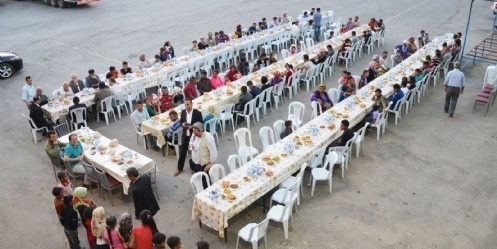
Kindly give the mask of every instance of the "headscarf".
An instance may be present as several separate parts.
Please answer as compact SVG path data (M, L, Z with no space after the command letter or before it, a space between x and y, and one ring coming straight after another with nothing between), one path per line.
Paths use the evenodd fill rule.
M87 206L87 207L91 205L92 201L91 200L87 198L87 188L83 187L76 187L73 192L73 207L76 211L78 207L82 205Z
M132 220L132 216L128 213L123 213L120 217L119 222L119 226L118 230L125 243L129 242L129 239L131 235L133 227Z
M104 230L106 229L106 220L105 211L103 207L98 207L93 211L92 216L91 226L92 234L97 238L102 238Z

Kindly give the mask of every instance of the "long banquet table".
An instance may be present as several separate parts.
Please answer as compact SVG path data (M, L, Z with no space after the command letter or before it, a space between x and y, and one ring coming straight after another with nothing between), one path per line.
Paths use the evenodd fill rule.
M151 159L118 143L116 144L111 143L113 140L103 136L99 133L92 130L86 127L84 127L69 134L59 138L58 141L64 143L68 143L70 134L77 134L78 138L82 145L84 150L83 154L85 160L104 172L107 173L123 184L123 191L127 196L130 182L126 174L126 169L130 167L135 167L141 173L145 173L158 170L154 161Z
M243 210L248 206L274 188L284 180L299 169L303 163L309 160L313 152L337 139L342 133L339 127L342 119L349 120L351 127L359 123L373 107L372 97L375 89L380 88L385 96L391 95L393 91L393 84L400 82L402 77L410 75L421 66L427 54L433 55L435 50L444 42L442 38L438 37L404 61L361 89L354 95L337 104L332 108L304 125L293 133L275 144L249 162L206 189L195 195L192 212L192 220L198 218L201 223L219 232L220 237L226 237L225 230L228 226L228 220ZM232 184L237 188L222 188Z
M327 41L318 44L313 47L273 64L256 72L252 73L218 89L212 91L206 95L204 95L193 100L193 108L200 110L205 115L208 113L209 106L214 106L216 109L228 103L238 103L238 98L241 92L240 87L246 85L247 80L251 80L255 85L261 86L260 78L265 75L270 79L272 78L275 71L279 71L284 72L286 63L289 63L295 66L303 62L303 55L308 53L310 58L314 57L319 51L326 50L326 45L331 44L338 54L338 49L341 48L343 41L351 36L352 31L356 31L358 34L362 34L362 31L368 29L367 25L356 28L339 36ZM169 112L165 112L141 123L141 130L143 134L150 134L157 137L157 144L162 147L166 142L164 135L164 131L168 129L171 122L169 118ZM180 113L184 106L180 106L173 109L177 112Z

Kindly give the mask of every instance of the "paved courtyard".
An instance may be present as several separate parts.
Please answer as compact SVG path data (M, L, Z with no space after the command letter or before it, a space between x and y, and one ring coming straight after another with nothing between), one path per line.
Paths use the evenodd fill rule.
M0 121L2 139L0 143L2 170L0 177L0 244L2 248L65 248L64 234L54 212L51 188L56 184L50 163L44 152L45 139L34 145L20 112L28 113L20 98L25 76L32 75L35 86L42 86L47 96L74 72L84 79L88 69L95 68L101 74L111 65L118 67L123 59L135 65L138 54L145 53L150 58L167 39L172 42L177 54L194 40L210 31L222 30L231 33L239 22L245 27L263 17L270 19L285 10L294 17L303 10L313 7L333 10L336 17L359 16L362 24L371 17L384 18L387 28L385 44L373 53L392 52L394 46L423 29L433 37L450 32L464 32L470 1L458 0L417 1L397 0L378 0L373 2L357 0L324 2L315 0L263 1L160 1L104 0L94 5L82 8L60 9L44 6L41 1L0 1L0 49L18 53L24 60L24 69L8 80L0 80L0 111L4 117ZM358 159L354 156L343 180L336 171L333 180L333 194L328 194L326 184L317 184L315 196L311 198L307 171L304 181L304 196L294 216L294 228L290 229L288 241L284 238L281 224L270 222L268 234L268 248L497 248L497 154L497 113L494 107L485 118L482 111L471 113L474 96L481 87L486 65L469 65L465 68L467 88L460 98L454 118L450 119L443 111L444 92L441 83L428 89L428 95L396 126L390 121L386 133L378 142L373 131L366 135L365 152ZM129 117L125 116L116 123L89 123L90 127L154 159L160 171L158 184L161 210L155 217L159 230L169 236L178 235L186 248L195 248L194 243L201 239L208 241L212 248L234 248L238 230L248 223L261 221L265 215L260 207L254 204L228 222L228 244L219 238L216 231L204 227L200 229L196 221L191 221L193 194L188 171L177 177L172 176L176 166L176 156L164 157L159 153L136 144L136 137ZM472 46L488 35L492 26L491 2L478 0L474 2L471 30L467 43ZM108 215L117 215L134 210L132 204L115 197L113 206L94 191L90 195L99 206L104 206ZM289 100L251 129L256 148L262 148L258 134L259 127L271 126L276 119L286 119ZM229 133L220 137L219 162L225 165L228 155L235 153L233 135L229 128ZM373 55L366 55L352 65L351 71L356 75L365 68ZM303 90L293 100L302 101L310 111L309 94ZM333 88L343 67L339 67L334 75L324 83ZM79 228L82 245L87 246L84 228ZM304 119L309 121L311 113L307 112ZM249 244L243 243L241 248L250 248Z

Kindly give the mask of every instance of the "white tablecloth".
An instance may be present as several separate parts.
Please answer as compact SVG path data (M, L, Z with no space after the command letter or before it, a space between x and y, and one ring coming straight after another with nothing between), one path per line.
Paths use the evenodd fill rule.
M72 133L78 134L78 137L84 149L84 159L100 170L110 175L123 184L123 191L127 196L130 182L126 174L126 169L129 167L136 167L140 173L146 173L154 170L158 170L154 161L151 159L120 144L114 147L110 147L111 139L105 137L101 135L98 139L94 139L95 132L90 129L86 132L86 128L82 128ZM123 155L122 165L112 160L112 154L117 155ZM68 143L69 134L58 139L59 142ZM97 148L98 144L106 147L105 151L101 154Z

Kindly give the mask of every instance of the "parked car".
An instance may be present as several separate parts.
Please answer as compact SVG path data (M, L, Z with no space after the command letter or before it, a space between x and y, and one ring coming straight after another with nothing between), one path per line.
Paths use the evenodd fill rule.
M11 77L14 73L22 69L23 67L23 62L22 60L17 54L9 52L4 52L0 51L0 78L3 79Z

